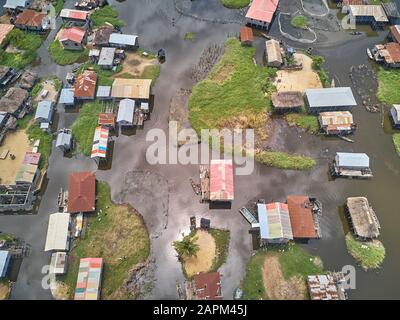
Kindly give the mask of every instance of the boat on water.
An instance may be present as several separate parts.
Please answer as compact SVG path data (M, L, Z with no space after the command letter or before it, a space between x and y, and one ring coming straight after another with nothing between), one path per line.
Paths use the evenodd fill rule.
M367 49L367 53L368 57L372 60L374 60L373 54L372 53L370 49L368 47Z

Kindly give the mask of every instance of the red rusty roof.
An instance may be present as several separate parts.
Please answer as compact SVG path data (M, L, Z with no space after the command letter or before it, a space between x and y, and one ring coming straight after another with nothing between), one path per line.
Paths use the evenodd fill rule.
M78 20L85 20L88 18L89 12L87 11L78 10L68 9L63 9L61 12L60 16L63 18L66 18Z
M74 96L78 98L94 98L96 89L97 78L97 74L95 72L91 71L85 71L80 75L79 75L76 81L74 93Z
M394 64L395 63L400 63L400 44L398 43L392 42L386 44L386 49L389 54L390 57Z
M312 205L310 204L309 197L303 196L295 196L291 195L293 196L288 196L287 200L288 206L291 225L292 228L293 238L317 238L318 236L316 231L312 214Z
M279 4L279 0L253 0L253 1L246 15L246 18L271 23L276 10Z
M240 38L241 42L252 42L254 41L253 30L251 28L247 27L242 27L240 30Z
M233 170L232 160L211 160L210 167L210 201L232 201L234 198Z
M17 15L15 22L16 25L21 25L33 27L41 27L44 19L46 15L47 14L40 12L34 10L26 9L21 12L21 13Z
M92 212L95 210L95 187L96 183L95 174L90 172L76 172L70 174L69 178L68 201L68 213Z
M115 126L115 121L116 119L115 114L111 113L100 113L99 115L98 124L100 125L111 126Z
M61 41L69 40L77 43L82 43L86 33L83 29L75 27L70 27L72 28L67 28L63 30L59 38L60 42Z
M396 26L391 26L390 29L392 35L394 39L397 43L400 43L400 25L394 25Z
M8 24L0 24L0 44L2 44L4 40L8 34L8 33L12 31L14 27L14 25Z
M222 300L222 293L220 280L220 276L219 272L215 272L211 273L204 273L198 274L194 276L194 280L196 295L197 300Z
M342 3L343 6L356 5L364 5L365 3L365 1L363 0L343 0Z

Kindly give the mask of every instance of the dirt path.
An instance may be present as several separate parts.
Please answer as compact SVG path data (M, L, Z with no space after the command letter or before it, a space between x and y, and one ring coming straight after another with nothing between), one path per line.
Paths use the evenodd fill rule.
M198 230L196 234L198 238L196 242L200 248L198 252L196 257L192 257L185 259L184 266L186 271L189 276L202 272L208 272L212 266L212 262L215 256L216 250L216 246L214 238L206 231Z
M305 284L301 279L296 277L289 280L284 279L281 269L281 266L278 257L266 255L264 262L263 273L264 286L268 296L272 300L304 300L306 295L306 288Z
M278 91L300 91L304 93L306 89L317 88L323 88L322 84L318 75L312 68L312 59L306 55L299 53L294 54L297 61L301 61L303 65L303 69L297 71L279 70L275 79L274 85L276 86Z
M8 133L3 143L0 147L0 154L6 150L10 150L7 156L4 160L0 159L0 183L5 184L14 184L16 175L21 165L24 158L26 152L30 151L28 138L25 132L21 130L15 131L17 132ZM14 160L11 159L10 154L16 155Z

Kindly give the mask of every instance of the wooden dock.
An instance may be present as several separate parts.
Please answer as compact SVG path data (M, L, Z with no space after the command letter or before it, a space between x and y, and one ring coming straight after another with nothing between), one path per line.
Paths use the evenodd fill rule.
M210 169L208 165L200 165L200 176L201 196L201 200L202 202L209 201L210 199Z
M373 177L372 171L369 169L349 170L351 169L342 169L338 167L334 164L332 164L331 169L331 175L334 177L356 178L363 179L369 179Z

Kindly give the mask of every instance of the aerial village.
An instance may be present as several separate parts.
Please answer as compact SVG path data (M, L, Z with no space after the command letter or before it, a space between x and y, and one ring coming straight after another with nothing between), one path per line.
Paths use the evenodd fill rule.
M0 23L0 299L112 300L117 299L242 300L337 300L379 298L399 296L398 285L391 276L398 266L390 257L398 219L393 217L400 163L400 1L350 0L335 1L315 0L210 0L205 10L204 0L140 1L74 0L5 0ZM169 121L192 132L176 142L178 149L204 129L253 129L255 133L254 171L246 176L236 175L237 164L224 150L204 164L147 164L148 133L153 129L168 130ZM352 288L343 266L355 265L359 290ZM49 288L40 287L43 266L48 266ZM148 20L159 19L156 32ZM344 19L355 27L345 29Z

